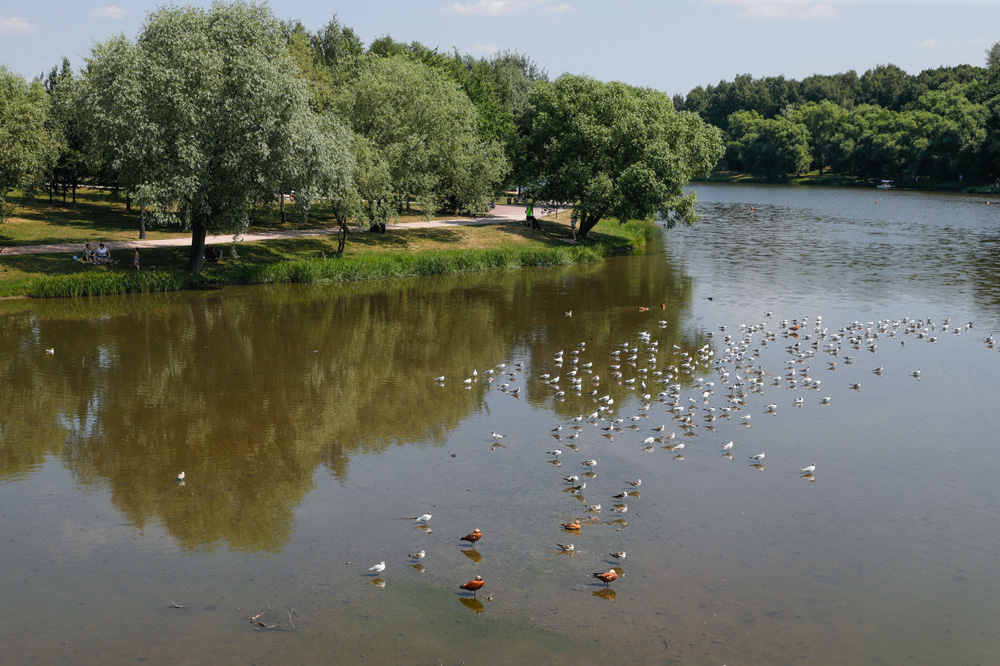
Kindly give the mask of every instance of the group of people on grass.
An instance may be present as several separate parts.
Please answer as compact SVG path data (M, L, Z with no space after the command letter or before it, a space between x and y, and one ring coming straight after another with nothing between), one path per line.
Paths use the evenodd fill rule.
M92 248L90 243L86 242L83 254L83 262L87 263L111 265L119 262L112 258L109 248L106 247L104 243L99 243L97 249ZM137 271L140 267L140 260L138 248L134 252L133 265Z

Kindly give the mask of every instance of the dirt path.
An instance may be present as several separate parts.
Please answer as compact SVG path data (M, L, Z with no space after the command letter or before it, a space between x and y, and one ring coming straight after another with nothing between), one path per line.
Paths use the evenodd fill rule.
M522 222L525 218L525 206L501 205L497 204L489 216L472 219L455 219L398 223L387 225L387 231L455 226L481 226L493 224ZM339 230L335 227L327 228L242 234L239 242L262 241L275 239L311 237L337 234ZM29 254L66 253L82 252L83 242L68 243L9 247L1 248L2 256ZM190 236L166 239L106 242L105 245L111 250L121 250L150 247L180 246L190 246L191 242ZM210 236L206 237L206 244L221 244L234 242L234 238L232 234ZM360 232L359 228L353 227L351 232ZM90 243L96 246L97 240Z

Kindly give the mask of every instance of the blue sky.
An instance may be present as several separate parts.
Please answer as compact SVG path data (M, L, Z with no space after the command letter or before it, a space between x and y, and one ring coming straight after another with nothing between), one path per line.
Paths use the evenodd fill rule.
M273 0L269 4L276 17L300 19L311 31L322 26L335 14L367 43L387 33L399 41L415 41L445 50L485 56L502 48L524 52L554 77L567 72L650 87L672 94L746 74L800 79L813 74L833 74L853 69L859 74L879 64L893 63L911 74L943 65L984 64L986 50L1000 39L1000 0L369 0L339 3L331 0ZM156 0L0 0L0 63L28 78L48 69L66 54L77 69L94 43L119 33L135 38L147 13L166 3ZM175 0L174 4L210 6L211 0Z

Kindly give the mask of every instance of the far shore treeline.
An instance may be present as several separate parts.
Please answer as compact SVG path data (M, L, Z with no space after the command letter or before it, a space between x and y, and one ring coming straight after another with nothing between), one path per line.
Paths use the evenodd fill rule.
M912 186L930 182L958 190L985 183L993 186L1000 174L1000 42L987 50L985 67L966 65L929 69L911 76L893 64L879 65L859 76L853 71L832 75L814 75L797 82L780 76L755 79L749 75L691 90L686 97L674 96L675 108L696 113L703 119L726 133L726 154L716 168L743 171L765 181L783 182L791 175L827 169L842 177L865 180L892 179L899 185Z
M1000 174L1000 43L987 52L986 67L968 65L928 70L914 77L889 64L857 76L854 72L794 80L742 76L671 99L661 92L566 73L554 80L528 56L511 51L480 58L382 37L366 45L335 17L315 32L296 21L278 21L264 2L217 2L209 8L165 6L149 14L138 37L117 36L95 46L79 69L68 61L28 83L0 63L0 223L8 209L3 197L12 190L72 198L79 187L103 187L141 211L142 224L178 224L192 233L188 270L200 272L207 233L239 233L276 202L303 218L318 209L340 226L342 253L349 223L379 230L415 202L427 213L482 214L501 192L516 189L529 201L571 203L581 239L602 219L641 220L661 216L669 225L694 220L694 194L683 190L689 181L719 169L742 171L767 181L784 181L793 174L833 172L844 179L989 183Z

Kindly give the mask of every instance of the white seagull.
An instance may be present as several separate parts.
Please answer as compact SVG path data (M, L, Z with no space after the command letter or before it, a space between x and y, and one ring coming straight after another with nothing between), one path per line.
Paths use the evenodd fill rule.
M428 513L425 513L415 519L417 520L424 523L428 522L432 517L432 514Z
M368 570L372 571L378 574L384 571L386 567L385 561L381 561L379 564L375 565Z
M764 459L765 457L765 453L762 453L748 457L756 461L760 461Z
M815 471L816 467L816 463L813 463L803 468L801 468L801 471L805 473L810 474Z

